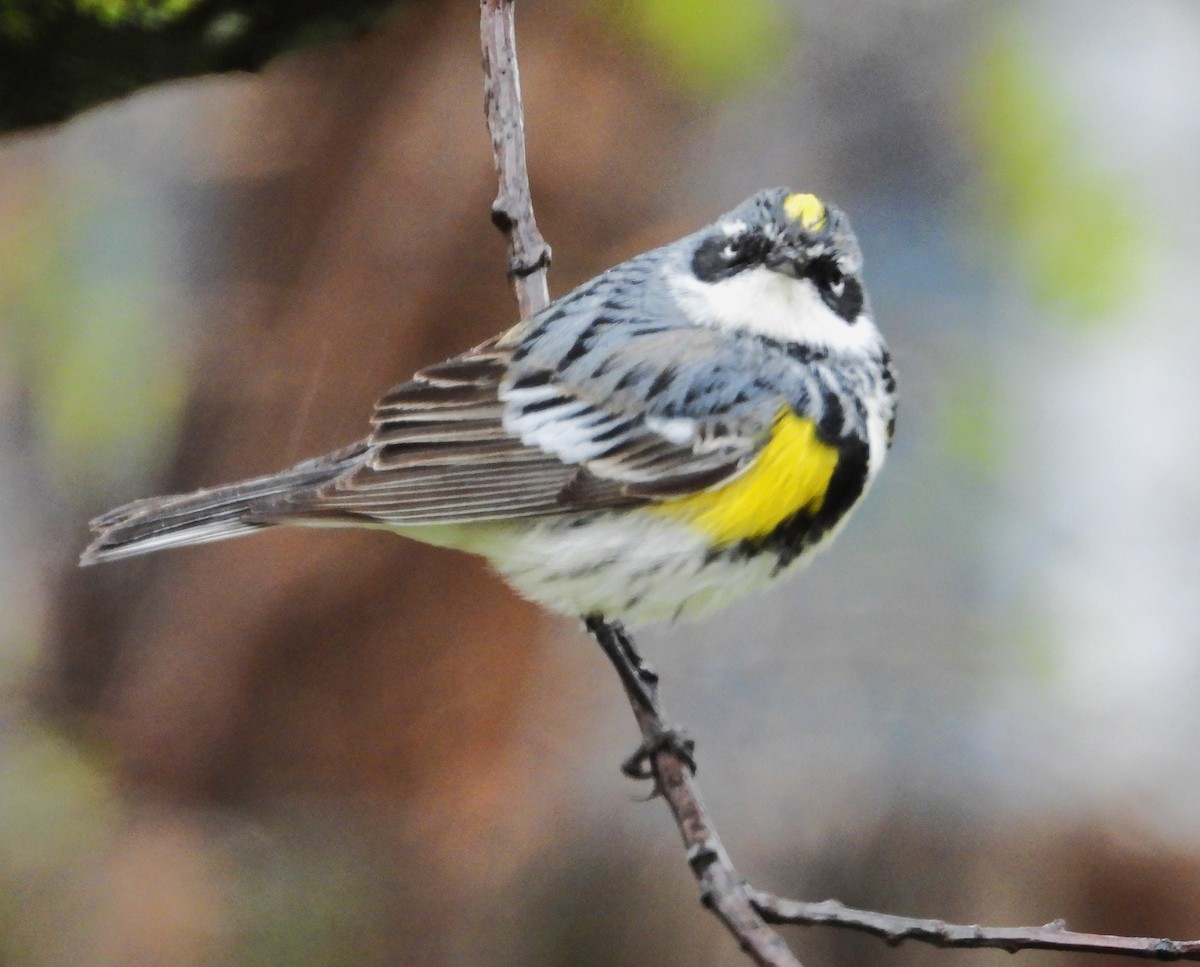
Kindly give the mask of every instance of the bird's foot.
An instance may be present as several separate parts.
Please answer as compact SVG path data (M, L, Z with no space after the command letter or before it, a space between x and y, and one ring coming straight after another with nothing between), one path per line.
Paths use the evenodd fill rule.
M630 778L639 780L656 778L651 764L652 758L659 752L666 751L677 757L693 775L696 771L696 763L694 758L695 742L683 730L671 726L655 729L653 734L645 737L635 752L621 764L621 772Z

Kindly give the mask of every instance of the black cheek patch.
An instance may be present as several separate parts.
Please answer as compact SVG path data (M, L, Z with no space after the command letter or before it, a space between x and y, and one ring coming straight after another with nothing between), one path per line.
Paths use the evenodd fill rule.
M708 237L699 245L692 259L692 271L699 280L710 283L732 276L746 269L763 264L772 247L772 241L759 229L753 229L739 236L731 237L721 232Z
M701 243L692 259L692 269L697 278L704 282L714 282L728 275L729 269L729 260L722 254L729 244L728 238L721 236L712 236Z
M843 282L844 288L840 295L836 295L826 286L818 286L823 301L836 313L849 324L853 324L861 312L864 302L863 290L861 284L853 278L846 277Z

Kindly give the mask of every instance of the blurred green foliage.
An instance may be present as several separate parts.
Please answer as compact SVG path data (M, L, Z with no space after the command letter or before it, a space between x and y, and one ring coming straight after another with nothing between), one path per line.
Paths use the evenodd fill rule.
M196 6L201 0L75 0L76 6L82 13L89 13L110 24L128 23L151 27L172 21L186 11Z
M308 45L346 38L371 28L407 0L185 0L0 0L0 133L60 121L91 106L163 80L217 72L258 69L273 57Z
M0 378L15 379L24 388L38 444L56 485L76 491L106 490L134 468L144 468L151 455L160 452L183 404L186 391L185 376L173 329L152 322L169 313L163 302L166 287L158 272L163 243L153 213L134 204L107 208L88 203L62 187L52 207L33 204L14 213L0 234L0 258L6 269L0 276L0 309L6 322L0 340L6 363ZM119 211L125 213L119 226L112 224Z
M0 814L5 818L0 827L0 865L11 875L31 875L46 869L77 861L82 855L103 845L108 824L117 817L110 773L73 742L50 731L32 726L8 734L0 767Z
M0 754L0 885L0 964L12 967L60 962L54 949L64 933L64 921L77 914L78 882L108 846L119 811L110 774L99 761L62 736L36 725L6 728Z
M945 446L947 459L985 480L996 479L1002 474L1011 455L1012 428L1004 418L998 389L993 371L978 363L964 362L946 382L946 397L939 409L941 427L937 437Z
M287 4L275 0L0 0L0 132L60 121L91 106L163 80L217 72L257 69L275 56L305 46L337 40L371 28L407 0L293 0ZM648 46L686 89L703 98L734 94L768 78L785 61L791 36L790 24L781 3L767 0L592 0L593 10Z
M619 3L597 3L593 6L630 35L646 43L664 62L666 67L693 93L704 96L730 95L768 78L783 62L789 50L791 27L781 6L771 0L625 0Z
M72 955L95 925L88 919L105 906L102 894L113 888L101 875L115 848L130 862L130 815L110 765L102 755L39 723L10 721L0 738L0 966L33 967L79 962ZM340 818L327 826L305 821L303 810L246 822L235 816L210 816L210 822L180 855L199 858L204 878L185 881L196 894L181 894L200 904L207 888L221 897L220 915L226 932L212 939L226 967L336 967L350 963L363 967L390 963L377 936L387 914L379 870L352 837L340 835L345 824ZM145 874L157 872L150 862Z
M305 829L301 823L282 823L265 828L262 848L247 848L244 838L230 845L226 866L235 872L228 887L233 913L229 926L237 967L344 967L350 950L355 967L375 967L389 962L378 940L378 924L385 916L369 856L362 855L356 847L326 830Z
M14 41L26 41L33 36L35 17L32 0L0 0L0 34Z
M972 59L972 77L967 89L968 116L979 148L988 190L989 213L1010 245L1003 255L1024 271L1039 299L1079 320L1095 319L1117 309L1144 286L1151 240L1137 202L1137 185L1098 168L1082 148L1071 120L1073 112L1034 58L1029 40L1002 24Z

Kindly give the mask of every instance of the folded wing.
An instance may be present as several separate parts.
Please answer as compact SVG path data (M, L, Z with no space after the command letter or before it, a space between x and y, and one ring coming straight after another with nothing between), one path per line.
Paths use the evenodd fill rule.
M596 340L595 350L576 354L566 366L521 351L521 331L491 341L449 361L429 367L379 400L365 457L349 472L275 509L282 516L354 515L397 525L483 521L635 505L712 488L738 475L764 443L783 397L726 386L719 362L728 352L727 337L694 327L640 332L635 326L609 347Z

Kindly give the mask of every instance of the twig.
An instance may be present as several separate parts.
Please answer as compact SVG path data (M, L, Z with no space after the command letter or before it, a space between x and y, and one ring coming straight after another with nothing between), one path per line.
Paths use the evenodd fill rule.
M549 301L546 272L551 260L551 250L538 230L534 217L526 163L523 110L516 53L513 8L514 0L481 0L481 36L485 82L485 109L500 188L492 206L492 220L509 241L508 271L523 319L544 307Z
M908 939L947 948L999 948L1011 953L1027 949L1046 949L1116 955L1163 961L1200 961L1200 941L1178 941L1166 939L1101 935L1069 931L1061 919L1039 927L988 927L950 924L939 920L911 918L849 908L834 900L803 902L783 899L748 887L747 892L752 904L770 924L832 925L878 936L894 947Z
M667 801L682 836L689 865L698 882L703 903L725 924L751 959L762 967L802 967L779 935L766 924L751 901L751 892L734 867L701 800L700 790L693 775L689 749L680 749L673 739L678 734L666 724L658 694L657 677L641 659L628 635L619 624L610 624L598 618L589 618L586 625L618 672L643 736L645 756L655 782L655 790Z
M752 888L738 875L703 804L694 774L691 747L664 719L656 675L643 661L622 626L591 616L586 624L618 672L643 736L643 747L624 765L624 772L654 779L656 794L665 798L683 838L690 867L699 884L703 903L724 923L750 958L761 967L802 967L770 924L829 925L872 934L894 945L910 939L943 947L1083 951L1165 961L1200 961L1200 942L1087 934L1068 931L1061 920L1040 927L990 928L958 925L849 908L834 900L815 903L787 900ZM500 187L492 209L492 220L507 237L509 273L523 318L549 304L546 276L551 251L535 225L526 166L522 108L515 48L513 0L480 0L486 111Z
M1200 961L1200 942L1090 934L1069 931L1061 919L1039 927L987 927L951 924L938 920L912 918L850 908L835 900L804 902L781 898L753 888L738 876L704 807L690 766L691 748L679 749L674 740L678 733L667 725L658 693L658 678L639 656L629 635L621 627L593 618L586 622L619 674L643 736L642 755L648 760L657 793L667 800L684 840L688 861L700 885L703 901L728 927L755 962L762 965L794 965L798 963L776 933L766 924L827 925L872 934L895 946L908 939L947 948L997 948L1013 953L1027 948L1105 954L1164 961Z

